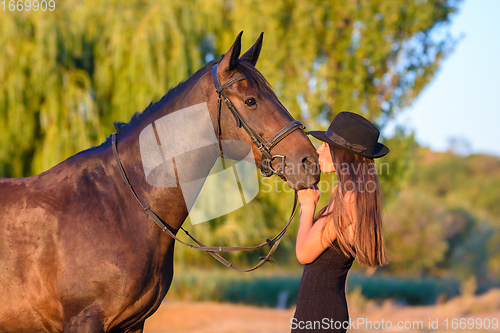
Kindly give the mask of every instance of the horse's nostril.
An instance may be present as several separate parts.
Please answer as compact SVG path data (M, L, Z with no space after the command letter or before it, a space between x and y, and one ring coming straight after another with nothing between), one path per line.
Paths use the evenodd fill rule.
M302 165L305 171L312 174L316 174L318 169L318 167L310 157L306 157L302 159Z
M313 163L309 157L306 157L302 159L302 165L306 171L310 169L313 164Z

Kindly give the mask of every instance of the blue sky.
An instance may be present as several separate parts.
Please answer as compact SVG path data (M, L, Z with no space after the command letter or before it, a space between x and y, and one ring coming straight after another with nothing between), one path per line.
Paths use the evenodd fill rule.
M456 138L470 145L469 153L488 153L500 156L500 109L498 105L500 97L500 0L468 0L461 4L460 12L453 16L451 30L452 36L462 36L453 53L443 61L441 69L412 105L406 109L397 117L396 122L414 130L418 143L437 151L443 151L449 148L450 138ZM386 133L391 132L389 127Z

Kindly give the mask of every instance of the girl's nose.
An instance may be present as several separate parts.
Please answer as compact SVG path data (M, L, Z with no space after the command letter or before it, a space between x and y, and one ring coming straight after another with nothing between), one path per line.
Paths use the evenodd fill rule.
M316 150L317 153L320 154L321 154L321 152L323 148L324 144L322 143Z

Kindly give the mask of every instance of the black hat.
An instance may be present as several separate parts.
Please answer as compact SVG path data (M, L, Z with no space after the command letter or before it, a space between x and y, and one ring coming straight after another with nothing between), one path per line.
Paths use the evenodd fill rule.
M340 112L331 123L327 131L309 131L308 133L320 140L332 145L367 158L379 158L389 153L389 148L378 142L380 132L372 123L363 117L357 114L349 112Z

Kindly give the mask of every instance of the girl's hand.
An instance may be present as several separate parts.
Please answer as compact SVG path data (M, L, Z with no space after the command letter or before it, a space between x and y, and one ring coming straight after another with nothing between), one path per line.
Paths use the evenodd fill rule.
M320 192L316 184L312 187L307 189L299 190L298 193L298 199L301 206L302 207L306 206L310 206L315 208L318 201L320 197Z

